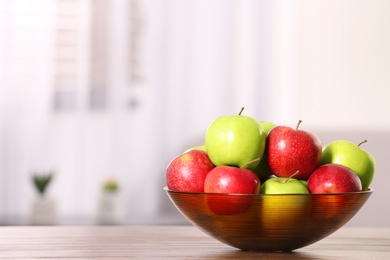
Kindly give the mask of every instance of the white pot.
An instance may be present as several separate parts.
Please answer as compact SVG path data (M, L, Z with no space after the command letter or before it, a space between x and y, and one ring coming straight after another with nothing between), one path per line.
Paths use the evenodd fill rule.
M57 222L57 205L55 200L51 198L49 198L42 196L38 197L32 201L30 211L30 223L33 225L55 225Z
M110 225L123 224L124 212L123 206L121 198L118 193L114 192L103 192L99 200L98 205L98 211L97 213L98 223L104 225Z

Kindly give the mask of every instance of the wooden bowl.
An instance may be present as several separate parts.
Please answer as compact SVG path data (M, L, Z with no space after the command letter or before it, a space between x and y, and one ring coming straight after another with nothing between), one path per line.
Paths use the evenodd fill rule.
M177 209L190 221L201 230L212 237L230 246L243 250L270 251L291 251L314 243L326 237L337 230L349 221L359 210L371 195L373 191L356 192L352 193L322 194L262 195L225 194L184 192L174 191L164 188Z

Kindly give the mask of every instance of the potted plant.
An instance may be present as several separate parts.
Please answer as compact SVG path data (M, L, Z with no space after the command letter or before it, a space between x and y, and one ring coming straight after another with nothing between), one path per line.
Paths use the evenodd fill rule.
M33 201L32 200L30 220L31 224L36 225L52 225L56 224L57 218L57 207L56 202L54 199L47 196L47 189L49 185L52 181L54 175L53 172L40 172L32 174L32 182L34 186L38 196L37 195Z
M101 193L98 204L98 223L104 225L110 225L121 224L123 221L123 207L120 195L119 188L119 183L115 179L111 178L103 182Z

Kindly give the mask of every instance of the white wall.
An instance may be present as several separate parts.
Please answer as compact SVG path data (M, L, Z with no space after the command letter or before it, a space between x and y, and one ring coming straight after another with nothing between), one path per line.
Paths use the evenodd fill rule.
M355 1L343 0L341 1L305 1L304 12L304 25L303 68L301 92L300 117L304 121L301 126L317 132L325 145L331 141L338 139L345 139L357 143L364 139L369 140L364 148L373 154L377 163L376 175L371 186L374 190L374 194L363 208L350 223L350 225L377 226L390 226L390 208L386 206L386 199L390 197L390 191L385 184L390 183L387 161L387 149L390 138L390 72L390 1Z
M302 101L300 107L301 116L306 121L306 125L317 129L333 131L338 130L358 131L365 130L379 131L390 130L390 117L386 114L390 109L390 90L389 86L390 78L390 19L389 15L390 1L368 1L360 0L354 1L342 0L340 1L305 1L304 32L302 89L301 87Z
M29 80L29 87L15 75L3 72L13 70L15 64L1 62L10 58L13 36L0 44L0 101L10 101L1 104L0 125L1 144L0 175L1 187L5 187L0 195L1 221L12 224L19 218L25 224L30 198L35 195L29 182L31 169L55 167L59 172L50 190L50 195L58 199L61 216L66 219L73 218L78 222L94 223L96 204L103 179L112 174L120 179L125 200L126 211L126 223L187 223L172 205L163 190L165 167L172 157L192 145L196 145L203 141L204 132L211 120L220 115L236 113L244 105L247 113L263 120L271 120L281 124L295 125L298 119L304 120L301 128L317 131L325 144L335 138L368 139L367 147L378 159L378 171L373 186L375 194L350 225L389 225L390 212L382 207L383 199L390 196L386 189L386 142L380 140L389 140L390 121L385 114L389 107L389 48L390 3L386 1L230 1L220 0L214 1L148 0L140 1L144 17L142 47L140 51L141 67L146 80L138 84L129 84L126 73L131 69L127 63L126 35L129 30L126 15L127 1L116 0L111 2L109 65L110 75L110 108L103 112L90 112L86 106L88 63L88 55L87 22L81 22L80 37L81 78L77 94L81 102L80 108L66 114L50 111L51 84L50 47L53 42L50 21L33 24L34 30L45 30L46 38L25 37L27 43L39 50L30 60L36 72ZM0 39L10 30L5 16L0 16ZM0 12L13 7L13 0L0 0ZM91 2L81 0L82 14L88 17L88 7ZM131 109L127 106L129 100L137 100L141 106ZM41 1L53 9L56 2ZM30 5L38 14L46 11ZM23 7L29 0L17 2ZM7 3L6 8L1 9L1 3Z
M371 186L375 192L366 204L348 224L355 226L390 226L390 208L385 204L385 200L390 197L390 189L386 188L390 180L388 173L387 155L390 139L390 75L390 1L357 1L347 0L337 1L309 0L307 1L295 1L296 5L288 7L297 9L295 14L301 14L303 19L295 19L296 23L290 36L287 32L280 37L280 41L284 36L289 41L299 45L293 50L298 50L299 55L292 58L294 63L299 69L295 71L293 77L297 77L294 82L294 94L284 95L282 89L274 89L271 95L272 100L267 103L269 110L278 109L276 114L269 113L277 123L294 126L297 119L302 119L301 129L306 129L316 132L322 140L323 146L336 139L345 139L357 143L365 139L369 140L363 147L368 151L373 154L376 159L377 167L375 177ZM288 109L297 110L286 118L277 118L277 113L285 113ZM286 97L290 97L284 107L276 105L272 106L272 101L277 102ZM279 81L275 81L267 87L271 88ZM284 54L291 57L291 49ZM279 78L283 78L286 74L280 74ZM278 32L282 32L284 28L279 28ZM267 113L257 115L263 117ZM284 1L275 1L279 3Z

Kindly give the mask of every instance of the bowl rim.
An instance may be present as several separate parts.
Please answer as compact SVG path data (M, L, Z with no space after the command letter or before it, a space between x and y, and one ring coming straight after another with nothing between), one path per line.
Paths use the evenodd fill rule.
M301 194L297 193L287 194L247 194L231 193L227 193L205 192L193 192L183 191L171 190L166 186L163 188L166 192L171 193L185 194L198 195L220 195L239 196L260 197L266 197L287 196L305 196L310 197L325 196L346 195L365 194L369 194L373 193L374 190L370 188L370 189L362 191L354 192L349 192L327 193L313 193Z

